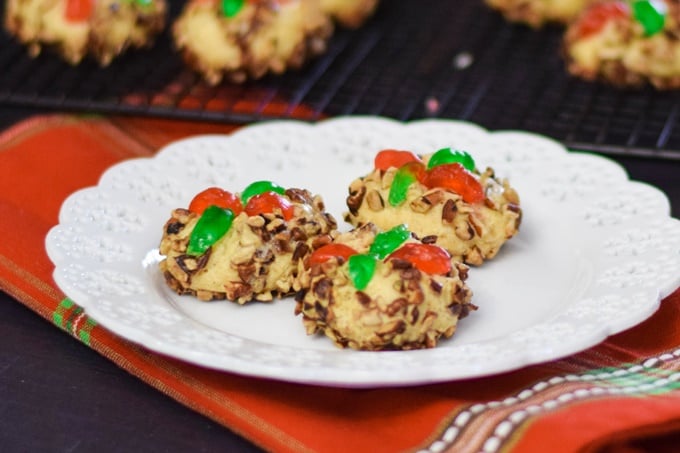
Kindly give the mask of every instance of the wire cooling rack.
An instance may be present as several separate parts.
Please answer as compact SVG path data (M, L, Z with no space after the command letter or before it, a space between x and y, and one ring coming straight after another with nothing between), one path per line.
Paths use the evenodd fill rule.
M73 68L48 51L35 59L28 58L26 50L5 34L0 34L0 105L102 113L125 114L237 123L284 118L315 120L334 115L380 115L406 120L434 117L470 120L490 129L523 129L552 137L572 148L611 154L680 160L680 92L658 92L651 88L624 90L574 79L566 74L560 52L562 29L552 26L539 31L507 23L480 0L384 0L374 17L359 30L337 30L326 54L308 63L303 69L239 85L225 83L211 88L183 65L166 30L153 49L128 53L105 69L88 60ZM181 2L171 2L170 21L179 13Z

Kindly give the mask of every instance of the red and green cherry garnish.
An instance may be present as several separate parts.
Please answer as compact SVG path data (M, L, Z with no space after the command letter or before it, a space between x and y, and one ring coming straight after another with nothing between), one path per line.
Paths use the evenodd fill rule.
M252 183L245 188L241 194L241 201L245 206L245 210L248 215L252 216L264 213L275 213L276 209L280 211L285 220L289 220L293 217L294 209L292 205L288 200L281 196L285 193L285 189L277 184L266 180L260 180Z
M387 200L391 206L398 206L406 201L409 188L417 181L424 185L429 189L439 187L457 192L468 203L478 203L484 200L484 191L476 177L471 173L475 168L475 163L472 157L466 152L443 148L434 153L429 160L427 166L417 157L413 160L407 155L416 156L409 152L390 150L382 150L376 158L376 169L390 168L403 161L395 173Z
M264 180L260 180L252 183L245 188L241 194L241 200L244 206L246 205L251 197L267 192L272 192L283 195L285 193L285 189L281 186L277 184L270 181Z
M385 232L378 233L366 254L359 254L351 256L348 261L348 267L349 275L354 285L357 289L362 290L369 284L373 277L378 260L382 260L399 247L410 237L410 233L405 225L401 224Z
M202 214L208 206L214 205L225 209L229 209L236 215L240 214L243 210L243 206L240 199L233 194L218 187L210 187L194 196L189 205L189 210L197 214Z
M69 22L82 22L87 20L91 17L94 10L94 5L97 0L67 0L64 17ZM153 4L153 0L127 0L128 3L135 4L141 7L147 7ZM119 4L113 3L110 8L115 8Z
M440 165L455 163L460 163L467 171L474 171L475 167L475 163L470 154L464 151L453 150L450 148L442 148L433 154L430 158L427 166L428 170Z
M596 4L589 9L579 21L577 27L577 35L582 38L587 37L598 32L610 21L621 19L630 19L631 17L641 25L646 36L651 36L662 31L664 27L668 11L666 3L662 0L634 0L628 2L620 1L607 2Z
M204 253L216 242L228 232L231 227L235 214L229 209L224 209L213 205L206 208L197 222L191 234L187 250L187 253L191 255L200 255Z
M377 234L369 249L369 255L375 256L379 259L383 259L395 250L409 238L411 234L406 225L402 224L387 231Z
M348 262L348 272L354 286L359 290L365 289L372 279L374 275L378 260L383 260L397 249L410 237L410 233L405 225L398 225L390 230L377 234L367 253L361 254L349 246L342 244L327 244L314 251L309 258L309 265L318 265L334 258Z
M242 193L240 198L229 192L216 187L211 187L197 194L190 203L189 210L197 214L201 215L189 238L187 253L193 255L199 255L203 253L229 231L235 217L244 211L249 217L267 213L280 213L287 222L294 216L294 207L291 202L279 194L284 193L285 189L269 181L258 181L248 186Z
M294 207L288 200L276 193L270 191L252 196L249 200L244 209L247 215L252 217L264 213L275 213L279 210L281 214L286 221L291 220L294 215Z
M484 191L481 185L474 175L464 169L462 165L458 163L444 164L433 168L427 172L422 182L426 187L431 188L438 187L448 189L461 195L464 201L471 204L482 202L485 198Z

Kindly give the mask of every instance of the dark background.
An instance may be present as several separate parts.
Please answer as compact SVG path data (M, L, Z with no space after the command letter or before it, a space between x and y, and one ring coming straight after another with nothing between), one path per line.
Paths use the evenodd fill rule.
M149 115L212 121L247 122L261 119L295 117L313 120L330 115L359 114L382 115L404 120L431 117L442 117L469 120L491 129L522 129L551 136L572 147L610 154L638 155L680 159L679 92L658 92L649 87L623 90L573 79L566 74L561 53L562 28L549 26L539 31L507 23L480 0L387 0L382 2L375 17L358 30L337 30L325 55L312 61L301 70L240 85L207 86L194 74L185 68L173 48L168 29L150 51L131 52L114 61L110 67L100 68L90 59L73 68L48 51L35 60L27 57L25 49L6 35L0 35L0 105L36 107L50 109ZM183 2L171 1L171 21L177 14Z

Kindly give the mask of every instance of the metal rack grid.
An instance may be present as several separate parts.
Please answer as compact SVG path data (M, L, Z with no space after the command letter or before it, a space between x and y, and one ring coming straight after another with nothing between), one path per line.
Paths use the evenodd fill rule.
M0 34L0 105L121 114L127 114L240 123L266 119L297 118L311 121L334 115L380 115L406 120L433 117L469 120L491 129L522 129L553 137L570 147L602 153L680 160L680 92L658 92L649 87L629 91L567 77L560 54L562 30L554 26L539 31L507 23L480 0L439 1L435 0L384 0L374 18L358 30L337 30L325 55L310 62L301 70L239 85L225 83L216 87L207 86L195 74L185 68L174 50L167 30L153 49L126 54L104 69L88 60L73 68L46 51L34 60L28 57L25 50L6 34ZM182 3L172 2L169 19L177 16Z

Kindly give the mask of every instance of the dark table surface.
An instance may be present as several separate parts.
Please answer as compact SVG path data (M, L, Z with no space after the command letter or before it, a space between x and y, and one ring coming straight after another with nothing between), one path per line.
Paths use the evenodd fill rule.
M158 451L260 451L257 447L227 429L188 409L142 382L40 317L6 294L0 292L0 434L0 450L12 452L64 452L116 451L127 452ZM614 158L627 169L632 179L647 182L663 190L671 200L673 217L680 217L680 161L627 158ZM34 112L16 109L0 110L0 128L5 128Z

